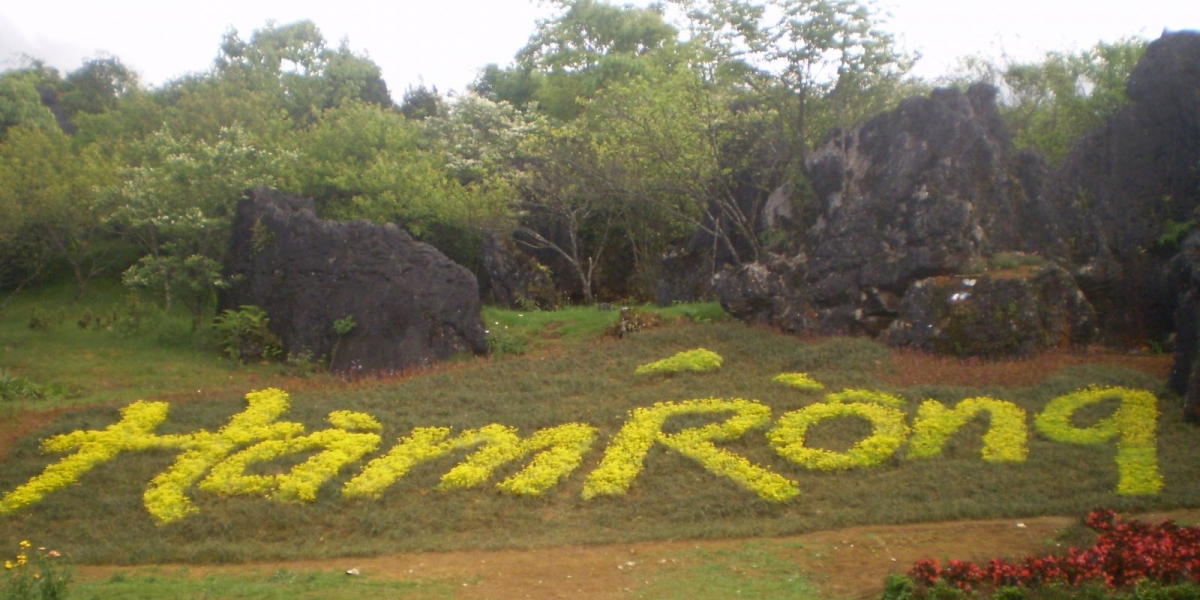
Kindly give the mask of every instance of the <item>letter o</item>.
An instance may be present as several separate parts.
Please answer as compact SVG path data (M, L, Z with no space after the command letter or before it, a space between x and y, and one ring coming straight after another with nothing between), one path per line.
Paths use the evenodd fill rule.
M858 467L867 467L880 464L897 451L909 434L905 415L901 410L876 404L856 403L818 403L783 415L772 430L767 435L774 450L782 457L806 468L827 471L842 470ZM872 435L860 441L844 453L805 446L805 437L809 427L822 421L845 416L858 416L870 421L873 428Z

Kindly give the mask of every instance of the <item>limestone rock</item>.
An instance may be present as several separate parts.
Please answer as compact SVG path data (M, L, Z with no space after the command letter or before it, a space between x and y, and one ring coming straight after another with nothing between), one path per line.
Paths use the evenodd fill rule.
M1068 273L1060 267L1049 265L1035 272L1022 270L972 276L950 276L921 280L911 286L901 302L900 315L882 336L888 345L912 347L939 354L996 358L1010 356L1027 356L1051 347L1064 346L1082 346L1091 342L1096 334L1095 313Z
M1166 264L1174 252L1155 243L1165 231L1169 220L1180 224L1194 219L1200 196L1200 32L1180 32L1167 34L1150 44L1125 86L1131 104L1079 141L1061 169L1047 185L1046 195L1057 214L1060 238L1065 241L1076 278L1100 313L1102 327L1109 338L1139 343L1146 337L1162 339L1173 327L1171 320L1174 293L1164 282Z
M238 205L225 273L236 282L220 294L219 309L255 305L265 310L287 353L331 358L333 370L385 371L429 364L459 352L486 353L486 344L476 277L430 246L413 240L406 232L391 224L383 226L363 221L335 222L317 219L311 200L260 189ZM352 317L357 326L341 337L335 330L333 321Z
M1181 252L1172 259L1170 266L1177 299L1174 315L1177 328L1173 365L1168 380L1168 387L1185 398L1185 417L1189 422L1200 423L1200 232L1193 232L1183 241Z

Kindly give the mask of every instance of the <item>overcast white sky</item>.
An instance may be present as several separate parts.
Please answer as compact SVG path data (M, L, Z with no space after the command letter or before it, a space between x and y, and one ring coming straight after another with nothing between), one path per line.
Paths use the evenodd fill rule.
M17 66L21 52L41 59L64 72L77 68L84 60L103 52L114 55L140 74L143 84L157 85L180 76L209 69L224 32L232 26L245 38L272 18L281 24L308 18L316 23L331 47L346 37L354 51L368 54L380 67L396 100L408 86L423 82L444 92L463 89L487 63L507 64L533 31L536 19L552 12L534 0L399 0L366 2L355 0L208 0L204 2L165 2L161 0L121 0L74 2L55 0L9 0L0 5L0 69ZM946 73L958 57L975 54L997 55L1002 51L1017 58L1034 59L1043 51L1079 49L1129 36L1157 38L1163 30L1200 29L1200 0L880 0L879 6L892 14L887 28L901 38L908 49L920 51L926 57L917 65L917 74L931 78Z

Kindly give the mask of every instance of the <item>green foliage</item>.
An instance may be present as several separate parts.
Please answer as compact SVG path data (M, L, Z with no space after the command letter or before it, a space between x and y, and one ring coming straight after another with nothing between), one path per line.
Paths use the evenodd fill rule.
M58 130L56 119L52 112L42 104L38 85L43 83L47 74L37 67L0 73L0 140L4 140L7 131L14 126L22 126L49 131Z
M881 596L881 600L912 600L915 598L916 586L915 582L909 577L899 574L891 574L886 578L883 595Z
M530 95L544 114L559 120L569 120L578 116L584 102L606 86L636 76L643 67L642 57L673 45L677 41L678 31L665 22L661 5L641 8L630 5L620 6L597 0L554 0L564 12L539 22L538 28L528 43L517 55L517 72L537 72ZM502 95L496 99L513 100L510 96ZM495 85L496 75L492 75L493 89L501 86Z
M1131 72L1144 53L1147 43L1144 39L1130 38L1114 42L1102 42L1087 50L1076 52L1047 52L1041 61L1025 63L993 63L976 58L964 59L960 81L987 81L1002 88L1002 114L1014 131L1014 144L1019 148L1034 148L1043 152L1052 164L1061 164L1082 134L1101 125L1106 118L1128 103L1125 93L1125 85Z
M1177 251L1185 236L1196 228L1196 220L1190 220L1180 223L1167 219L1163 225L1163 231L1155 240L1154 244L1157 249L1168 251Z
M262 223L259 217L251 227L251 241L252 251L256 254L263 251L272 244L275 238L274 234L269 227Z
M4 369L0 369L0 401L12 402L21 401L51 400L65 398L68 394L61 386L53 385L42 385L22 376L15 376Z
M477 232L485 225L495 222L504 211L506 188L482 182L466 185L451 177L444 166L447 154L426 149L419 125L409 122L399 113L361 102L347 102L324 113L312 126L295 134L295 143L303 159L296 163L292 178L300 183L297 192L315 199L322 216L341 220L366 219L381 223L392 222L405 229L415 237L436 247L458 262L470 266L478 263L480 242Z
M78 147L59 129L36 128L22 125L9 129L7 138L0 146L0 210L6 217L0 225L0 262L19 265L24 257L33 261L25 267L36 273L53 257L64 259L71 268L76 281L77 294L81 294L89 282L111 264L113 245L106 242L110 236L106 222L113 209L100 188L115 181L114 157L104 155L97 147ZM4 275L5 268L0 266L0 276Z
M216 335L214 341L228 358L245 362L264 359L268 360L276 358L282 353L282 344L279 338L270 328L270 319L261 308L251 305L244 305L237 310L227 309L214 318L212 326Z
M244 88L265 93L288 112L294 122L302 125L311 122L323 111L351 101L365 102L389 109L392 103L378 66L367 57L355 54L344 41L337 50L327 49L321 32L312 21L299 21L285 25L268 24L252 34L249 40L242 40L234 29L224 36L215 65L218 77L238 83Z
M333 327L338 336L343 336L347 335L356 328L357 324L351 314L341 319L335 319L333 322Z
M63 85L59 102L65 115L70 119L80 112L95 115L116 109L123 99L138 90L138 81L137 74L124 65L117 56L107 56L86 60L82 66L67 75Z
M503 325L497 325L487 330L486 341L490 356L499 357L507 355L521 355L526 353L528 349L528 340L527 335Z
M136 242L146 254L123 275L126 286L161 289L167 312L178 299L190 310L195 330L212 302L215 290L229 285L222 276L220 263L228 244L229 229L234 205L251 188L273 184L290 155L279 155L257 147L251 135L239 126L222 128L212 142L175 136L169 129L162 129L139 145L138 150L144 154L143 164L126 170L124 184L111 191L120 204L111 219L128 238Z

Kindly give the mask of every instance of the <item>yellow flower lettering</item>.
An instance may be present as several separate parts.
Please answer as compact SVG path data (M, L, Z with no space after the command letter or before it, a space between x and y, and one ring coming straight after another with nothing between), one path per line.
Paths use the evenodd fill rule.
M76 482L78 478L100 464L111 460L122 452L146 450L152 448L177 448L185 444L186 436L170 435L156 435L151 432L166 419L169 407L168 403L137 401L121 410L122 419L103 430L77 431L52 437L42 442L43 452L67 452L75 449L75 453L49 466L40 474L0 499L0 514L8 514L39 501L48 493Z
M795 483L750 462L745 458L717 447L713 442L737 439L751 429L764 427L770 422L770 408L762 404L742 399L703 399L677 403L661 402L650 408L636 408L607 449L600 465L588 477L583 492L584 499L602 495L623 495L642 469L646 455L655 443L660 443L698 462L710 472L730 478L767 500L780 501L794 497L800 493ZM686 429L673 434L663 433L663 427L669 418L676 415L717 413L733 411L734 415L724 422Z
M1163 486L1163 479L1158 466L1156 432L1158 413L1156 397L1149 392L1118 387L1103 388L1091 387L1052 399L1044 411L1035 418L1035 428L1052 441L1079 444L1098 444L1117 438L1118 494L1129 495L1157 494ZM1120 404L1115 413L1087 428L1073 426L1071 420L1076 411L1086 406L1112 399L1120 400Z
M1027 456L1027 432L1025 411L1013 403L986 397L964 399L953 410L934 400L927 400L920 407L908 453L908 458L925 458L939 455L948 439L978 413L985 411L989 412L991 423L988 431L983 437L982 458L987 461L998 462L1023 462Z
M451 429L443 427L416 428L409 437L403 439L384 456L372 460L360 474L346 483L342 493L348 497L378 497L390 486L403 477L416 465L456 451L485 445L443 476L438 487L442 490L480 485L488 480L496 469L505 464L522 459L533 453L538 453L525 468L496 485L502 490L519 495L540 495L579 466L595 438L595 428L587 424L570 423L537 432L527 439L522 439L514 428L496 424L466 431L454 438L449 438Z
M198 511L184 492L194 484L211 468L221 462L239 447L265 440L277 440L298 435L304 431L302 424L288 422L276 423L276 419L286 412L289 406L287 393L274 387L246 394L248 406L243 412L233 416L228 424L215 433L202 430L186 436L186 449L167 470L156 476L150 483L142 497L146 508L160 524L174 521Z
M327 420L335 427L301 436L266 440L239 452L213 467L211 473L200 484L201 489L223 494L255 494L270 495L280 500L314 502L320 486L333 477L344 467L357 461L378 447L381 437L375 433L354 433L355 429L380 430L381 426L371 415L349 411L334 411ZM316 448L324 449L284 474L274 475L248 475L244 472L251 464L310 450Z
M772 446L781 457L810 469L829 471L877 465L893 455L909 434L904 412L889 405L902 404L904 400L888 394L858 390L849 390L836 394L828 394L823 402L784 414L767 436ZM872 435L860 441L844 453L805 446L805 437L809 427L824 420L855 416L869 420L873 426Z

